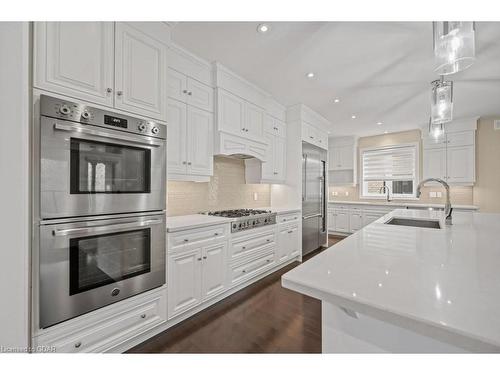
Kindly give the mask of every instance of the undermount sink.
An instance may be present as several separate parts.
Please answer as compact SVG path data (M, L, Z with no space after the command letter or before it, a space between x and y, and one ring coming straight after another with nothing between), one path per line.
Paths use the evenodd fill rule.
M439 221L438 220L416 219L400 218L394 217L389 220L390 221L385 222L385 224L396 225L409 226L427 228L441 229L441 226Z

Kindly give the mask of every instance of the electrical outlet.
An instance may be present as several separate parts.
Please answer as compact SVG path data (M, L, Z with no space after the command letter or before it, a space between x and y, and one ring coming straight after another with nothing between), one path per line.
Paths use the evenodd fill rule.
M431 191L430 193L429 191L429 197L432 198L436 198L437 194L436 196L436 192Z
M253 194L253 200L256 201L258 200L258 194L259 193L255 192Z
M437 197L440 198L442 197L442 192L437 192Z

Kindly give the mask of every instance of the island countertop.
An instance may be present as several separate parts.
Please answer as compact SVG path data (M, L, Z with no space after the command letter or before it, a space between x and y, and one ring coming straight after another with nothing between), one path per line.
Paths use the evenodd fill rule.
M407 328L443 336L459 344L480 351L500 351L500 214L461 212L453 213L453 225L445 226L443 212L396 209L285 274L282 278L282 285L287 288L388 322L395 322ZM393 217L406 217L418 219L440 219L442 229L422 228L384 224Z

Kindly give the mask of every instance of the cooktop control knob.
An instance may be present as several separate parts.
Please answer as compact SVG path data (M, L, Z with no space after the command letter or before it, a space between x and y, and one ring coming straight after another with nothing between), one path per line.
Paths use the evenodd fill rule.
M68 105L64 104L60 106L59 111L60 113L64 115L68 115L70 113L70 109Z
M144 132L146 129L146 124L144 122L140 122L142 123L139 123L138 127L139 131Z
M86 120L90 119L91 115L89 111L85 109L85 110L82 111L81 116L82 118Z
M155 126L155 128L154 126L151 130L153 134L157 134L159 132L159 128Z

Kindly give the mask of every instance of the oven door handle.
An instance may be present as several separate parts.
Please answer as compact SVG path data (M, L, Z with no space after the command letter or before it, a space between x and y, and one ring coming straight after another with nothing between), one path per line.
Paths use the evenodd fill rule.
M97 136L117 140L121 140L133 143L146 145L148 146L161 147L164 143L151 140L143 140L132 137L126 135L116 134L111 134L106 132L93 129L89 129L81 126L76 125L62 124L58 123L54 123L54 129L64 131L83 133Z
M150 220L140 221L106 225L86 227L75 228L61 229L57 229L53 230L53 236L65 236L79 234L88 234L105 231L109 232L110 231L125 229L134 228L138 228L155 224L159 224L163 221L160 219L152 219Z

